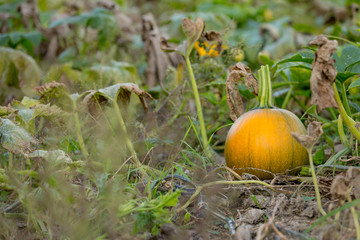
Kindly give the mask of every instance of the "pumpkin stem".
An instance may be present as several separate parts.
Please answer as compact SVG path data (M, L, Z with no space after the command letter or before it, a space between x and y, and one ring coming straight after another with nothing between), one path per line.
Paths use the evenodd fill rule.
M270 74L269 67L268 65L262 65L259 71L259 108L271 108L273 107L272 102L272 90Z

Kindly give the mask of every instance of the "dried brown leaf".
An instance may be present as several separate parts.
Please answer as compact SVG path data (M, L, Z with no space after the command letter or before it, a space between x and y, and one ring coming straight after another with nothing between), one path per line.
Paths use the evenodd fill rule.
M347 170L346 174L346 178L350 181L351 193L352 196L353 194L355 198L360 198L360 169L358 168L351 167Z
M226 84L227 102L230 109L230 117L234 122L238 117L244 113L244 108L242 98L239 92L238 87L238 82L241 81L246 85L248 89L253 89L254 94L258 95L258 86L256 78L253 75L250 68L240 62L231 67L229 74L227 78Z
M147 57L147 67L145 72L147 85L149 88L153 87L157 84L160 83L163 89L163 80L165 76L167 68L172 65L176 67L182 60L181 56L175 53L169 53L168 55L164 52L162 50L160 46L165 44L160 40L160 31L156 23L154 16L150 13L142 16L142 37L144 44L144 51Z
M148 109L148 107L145 99L153 99L151 95L147 92L139 88L136 84L132 83L119 83L99 90L92 90L88 91L82 102L84 104L88 107L90 114L95 117L98 117L102 111L99 109L111 102L116 100L121 102L123 106L127 107L130 101L131 93L138 95L140 101L146 112Z
M201 35L204 37L209 41L222 41L221 36L221 34L219 32L212 30L208 31L206 31Z
M45 84L34 88L36 92L40 95L44 95L48 93L54 89L59 88L65 87L65 84L53 81L49 83L47 83Z
M331 194L334 199L340 198L341 199L345 199L348 193L348 188L347 181L346 177L339 175L337 176L336 176L332 183L330 191Z
M311 104L314 104L318 106L318 111L321 112L324 108L331 107L338 107L334 97L334 92L332 86L334 84L337 73L334 65L335 61L331 56L335 53L337 48L338 44L336 40L328 40L324 35L320 35L314 40L309 43L309 45L316 45L320 47L315 53L315 57L312 65L312 69L311 80L310 78L312 96L311 100Z
M187 43L186 52L185 56L189 56L194 45L196 41L200 38L203 33L205 28L205 24L203 20L199 17L198 17L195 22L192 20L188 18L184 18L182 21L182 28L185 35L187 39Z
M291 132L291 134L295 139L295 140L303 146L308 150L312 149L312 148L316 143L322 134L323 132L321 123L316 121L312 121L308 126L307 130L308 134L307 135L303 135L296 132Z

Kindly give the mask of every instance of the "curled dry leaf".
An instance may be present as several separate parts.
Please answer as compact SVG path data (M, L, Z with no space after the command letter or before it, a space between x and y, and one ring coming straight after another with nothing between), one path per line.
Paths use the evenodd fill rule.
M234 122L240 115L244 113L244 108L242 98L239 92L238 87L238 83L240 80L244 82L248 89L253 88L254 94L258 95L258 84L256 79L251 72L250 68L240 62L231 67L226 82L227 103L230 109L230 117Z
M335 81L337 73L334 64L335 62L332 56L336 51L338 44L336 40L328 40L324 35L320 35L314 40L309 43L309 45L316 45L320 48L315 52L315 56L314 60L312 64L312 69L311 80L310 78L312 96L311 100L311 104L314 104L318 106L318 111L321 112L324 108L331 107L338 107L334 97L334 92L332 86Z
M146 112L148 108L145 98L153 100L152 96L147 92L139 88L136 84L132 83L119 83L108 87L97 90L89 90L81 103L86 104L89 110L90 114L96 117L99 116L99 107L103 106L111 102L115 101L119 101L126 106L128 105L130 101L131 93L138 95L140 101Z
M205 28L205 24L203 20L199 17L200 18L197 18L195 22L192 20L188 18L184 18L182 21L182 28L185 35L188 41L187 52L186 50L186 55L187 57L190 53L194 44L200 37L203 33Z
M295 132L291 132L291 134L295 139L298 142L308 150L308 151L312 149L312 148L316 143L322 134L323 132L321 123L316 121L313 121L308 125L307 132L308 130L308 134L307 135L303 135Z
M160 31L156 23L154 16L150 13L142 16L142 38L144 42L144 50L147 57L147 68L145 72L147 84L149 88L153 87L157 84L160 83L163 89L163 80L165 76L167 68L170 66L177 66L182 60L181 56L175 53L166 54L162 51L162 47L167 45L164 45L164 39L161 40Z
M360 169L352 167L350 167L347 171L345 175L337 175L333 181L331 187L331 191L330 189L331 194L334 199L346 199L348 195L353 196L356 198L360 198Z
M65 84L53 81L49 83L47 83L45 84L34 88L37 93L42 96L48 94L55 89L60 88L66 87L65 86Z

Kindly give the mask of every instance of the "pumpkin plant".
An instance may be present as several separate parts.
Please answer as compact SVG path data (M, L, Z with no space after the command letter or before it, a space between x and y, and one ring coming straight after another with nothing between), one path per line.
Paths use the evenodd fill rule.
M255 175L262 179L271 178L272 173L283 173L287 170L308 164L308 157L306 149L302 146L292 137L291 132L296 132L300 134L306 134L305 128L296 115L287 110L277 108L272 105L272 92L269 69L268 65L262 67L259 71L259 89L258 98L259 104L257 108L242 115L237 119L231 128L227 136L225 147L225 154L226 164L240 174L244 172L250 173Z

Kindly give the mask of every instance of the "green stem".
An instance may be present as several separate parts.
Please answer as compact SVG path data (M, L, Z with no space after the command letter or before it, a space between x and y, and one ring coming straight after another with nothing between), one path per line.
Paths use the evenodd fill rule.
M313 181L314 186L317 200L318 208L321 214L324 216L326 215L326 212L323 210L321 202L321 198L318 185L316 176L315 169L313 161L311 151L312 153L312 147L311 149L307 149L308 151L308 153L310 165Z
M289 101L294 88L294 84L293 86L292 84L288 92L287 93L283 103L281 107L283 109L285 109Z
M349 104L347 100L346 91L346 89L344 83L342 83L341 86L341 93L343 105L346 111L346 112L350 117L351 115L351 113Z
M186 63L187 65L190 78L196 105L197 108L197 112L199 120L200 128L202 139L202 141L206 157L210 159L212 159L212 157L208 142L204 119L202 109L202 107L195 78L191 64L188 56L187 55L186 59Z
M271 82L270 73L268 65L261 66L261 67L259 71L259 107L262 108L272 108L272 89Z
M344 146L349 146L349 144L348 139L347 139L344 131L343 122L341 115L339 115L338 120L338 124L337 122L338 127L338 131L340 139Z
M357 140L360 141L360 133L356 128L354 122L355 122L352 118L348 116L344 107L341 101L339 94L337 90L336 84L334 82L333 86L335 99L339 106L338 110L345 124L350 131Z
M357 235L356 239L359 240L360 240L360 225L358 219L358 214L357 214L354 206L350 207L350 210L352 214L355 228L356 232L356 237ZM352 199L350 195L347 196L349 204L351 201L352 203Z
M148 175L147 174L146 171L142 169L142 164L139 160L136 152L134 149L133 145L128 136L127 129L125 123L118 105L116 101L113 101L114 106L116 115L117 115L118 120L123 133L127 148L128 148L133 158L136 165L144 176Z
M82 153L85 157L88 157L89 155L86 149L84 141L82 136L80 123L79 118L79 116L77 112L74 112L74 118L76 130L77 137L80 147L80 149Z

